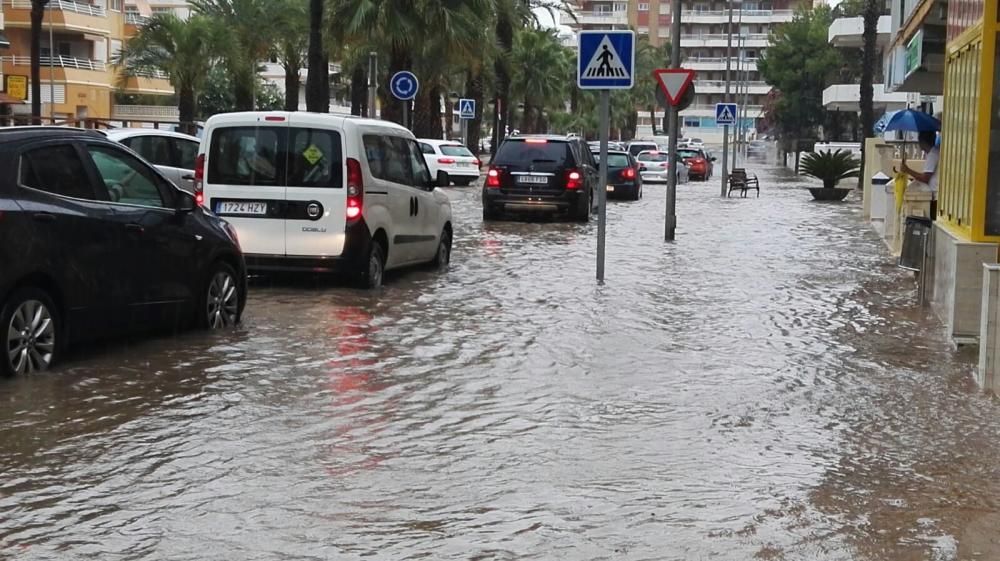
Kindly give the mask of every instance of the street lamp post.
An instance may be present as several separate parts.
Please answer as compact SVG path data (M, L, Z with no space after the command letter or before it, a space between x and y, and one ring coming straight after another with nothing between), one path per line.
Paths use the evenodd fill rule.
M727 43L726 54L725 89L725 95L724 102L731 103L730 89L731 85L731 62L732 50L733 0L729 0L728 7ZM729 126L724 124L723 152L722 163L721 186L721 196L727 196L728 170L729 136Z

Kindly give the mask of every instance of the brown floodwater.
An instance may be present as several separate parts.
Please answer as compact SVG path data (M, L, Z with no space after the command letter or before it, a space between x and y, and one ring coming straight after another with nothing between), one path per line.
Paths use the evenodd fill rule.
M381 293L371 294L323 282L257 279L252 287L244 324L234 332L131 340L75 353L51 374L0 381L0 559L230 560L399 559L946 561L1000 559L1000 404L975 389L972 351L954 351L937 320L916 305L913 275L895 268L880 241L862 222L859 203L817 205L785 171L763 169L760 199L719 199L717 182L680 185L676 244L662 242L664 187L648 184L642 202L609 204L608 282L594 283L595 224L483 223L477 188L449 188L457 221L453 265L447 274L415 270L391 276Z

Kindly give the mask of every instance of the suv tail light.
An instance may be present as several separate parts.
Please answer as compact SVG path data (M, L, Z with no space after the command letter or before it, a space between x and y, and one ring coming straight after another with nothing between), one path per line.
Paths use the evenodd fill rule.
M346 162L347 166L347 201L346 216L349 221L354 220L360 217L362 213L364 192L363 177L359 160L348 158Z
M478 158L476 159L475 159L474 163L477 168L480 168L481 166L481 162Z
M630 167L622 170L621 173L622 178L629 180L634 179L636 175L635 169Z
M566 189L578 189L582 187L583 183L582 176L578 170L572 169L567 172L566 179Z
M491 188L500 188L500 170L491 166L487 174L486 183L486 187Z
M199 206L204 204L203 184L204 176L205 155L202 153L197 155L195 162L194 177L194 191L196 202Z
M438 158L438 163L441 164L453 164L457 161L453 158Z

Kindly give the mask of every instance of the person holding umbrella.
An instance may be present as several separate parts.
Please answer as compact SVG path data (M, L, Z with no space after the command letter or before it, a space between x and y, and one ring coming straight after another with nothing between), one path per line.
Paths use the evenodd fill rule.
M925 154L924 171L916 171L907 165L904 150L901 167L901 172L916 180L927 184L933 194L930 207L931 220L936 219L938 183L938 173L939 151L937 144L937 133L940 129L940 121L929 114L911 109L899 111L890 117L885 127L886 131L896 130L908 132L918 132L918 144ZM902 201L898 200L897 205Z

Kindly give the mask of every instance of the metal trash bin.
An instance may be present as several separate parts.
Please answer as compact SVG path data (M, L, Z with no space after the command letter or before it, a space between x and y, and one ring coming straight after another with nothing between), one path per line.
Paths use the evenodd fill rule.
M927 217L907 216L905 222L901 253L897 264L901 268L913 271L922 271L925 259L927 245L932 225L932 221Z

